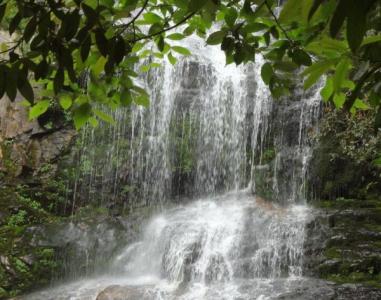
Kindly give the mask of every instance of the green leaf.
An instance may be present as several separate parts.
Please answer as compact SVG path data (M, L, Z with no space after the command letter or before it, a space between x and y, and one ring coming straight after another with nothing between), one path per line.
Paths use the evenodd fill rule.
M180 54L188 56L189 55L191 55L191 52L186 48L179 46L174 46L173 45L172 50Z
M132 101L132 96L129 90L125 89L123 89L120 96L120 100L122 105L125 106L131 105Z
M92 127L96 128L97 126L98 128L99 123L97 119L94 117L90 117L88 120Z
M256 22L254 23L250 23L244 27L245 32L249 33L256 32L268 29L268 25L261 23Z
M302 24L306 24L308 20L308 15L311 10L312 2L312 0L287 0L283 7L279 16L279 21L284 24L291 24L295 22L301 23Z
M369 102L372 107L376 107L380 104L381 100L381 97L377 94L374 92L372 92L369 97Z
M20 12L18 12L12 19L10 22L9 27L9 34L12 35L13 33L17 28L22 18L22 16Z
M6 93L10 100L13 101L15 100L17 93L17 75L16 70L7 68L6 70L5 68L5 87Z
M226 34L224 31L219 31L212 33L208 38L206 42L206 43L210 45L214 45L221 44Z
M110 116L100 110L96 109L93 109L94 114L102 120L106 122L114 125L116 123L114 119Z
M308 20L310 21L313 16L319 7L324 1L325 0L314 0L314 1L308 15Z
M301 49L297 48L291 53L293 62L299 65L310 66L311 66L312 62L311 58L310 57L306 52Z
M48 100L42 100L35 104L29 111L29 119L31 120L35 119L47 111L50 105L50 101Z
M345 103L345 94L343 93L338 93L334 95L333 100L334 103L336 108L342 108L344 103Z
M123 60L125 54L126 48L125 43L122 37L118 37L116 41L114 46L114 50L113 57L117 65L118 64Z
M144 14L144 20L150 24L160 23L162 20L162 18L158 15L154 13L150 12L148 12Z
M353 106L354 108L362 110L368 110L370 108L366 103L361 100L357 98L354 103Z
M95 36L96 44L98 48L100 53L105 57L107 56L109 51L108 46L108 41L104 34L101 30L97 30L95 33Z
M336 38L336 37L342 26L347 16L347 0L339 0L339 2L336 8L331 21L330 24L330 34L332 38Z
M85 62L89 55L90 50L91 46L91 36L89 35L87 35L82 44L80 51L81 58L82 62Z
M4 16L6 9L7 3L6 3L0 6L0 22L1 22Z
M87 18L91 23L95 23L98 17L98 15L96 11L91 7L88 5L84 3L82 3L81 5L84 13Z
M224 18L226 22L229 27L233 27L236 21L238 16L238 12L233 8L231 8L225 13L225 17Z
M368 45L369 44L381 42L381 35L375 35L371 36L365 37L361 45L362 46Z
M321 95L325 103L326 102L330 99L330 98L332 95L334 90L333 87L333 81L332 77L328 77L330 78L327 78L326 83L324 87L320 92Z
M28 42L29 42L32 36L34 35L37 24L37 22L36 18L33 17L28 23L25 28L24 31L23 36L25 41Z
M262 66L261 71L261 76L264 83L268 85L269 84L271 79L274 74L273 68L269 62L267 62Z
M336 71L333 78L333 84L334 92L339 92L345 79L347 79L350 67L350 62L348 58L346 57L344 57L339 63L336 68Z
M131 52L137 53L135 52L137 52L143 48L145 44L143 43L135 43L133 47L132 48Z
M91 107L89 103L84 103L74 110L73 117L74 124L76 129L78 130L88 121L91 116Z
M20 77L18 80L18 89L22 95L27 100L32 103L33 103L34 99L34 92L32 87L30 83L27 79L20 80Z
M102 56L97 60L96 64L91 67L92 71L93 71L95 76L98 76L104 69L105 65L107 61L108 60L104 57Z
M64 94L59 98L59 102L62 108L65 110L69 109L72 105L72 99L69 94Z
M308 89L309 88L316 83L323 74L332 68L332 67L336 61L337 60L322 60L311 65L310 67L306 68L302 74L305 76L310 76L305 80L304 85L304 89Z
M363 41L366 30L366 19L367 15L363 8L363 4L356 0L347 0L348 15L347 24L347 37L348 43L352 51L355 52L359 48Z
M373 161L373 164L377 166L381 166L381 156L379 157Z
M207 1L203 0L190 0L188 6L188 10L194 12L200 10L205 4L206 6Z
M149 107L150 101L148 96L143 94L140 95L134 98L134 102L138 105L146 107Z
M181 40L185 38L185 36L183 34L179 33L174 33L167 36L167 38L171 40Z
M176 64L177 60L170 51L167 56L168 56L168 59L171 64L174 65Z

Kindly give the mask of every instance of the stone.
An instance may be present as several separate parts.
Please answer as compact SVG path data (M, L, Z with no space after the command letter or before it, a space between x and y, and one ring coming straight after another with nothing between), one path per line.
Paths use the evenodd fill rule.
M113 285L108 287L102 291L98 294L96 300L151 300L153 297L149 295L144 288L138 287L125 287L118 285Z

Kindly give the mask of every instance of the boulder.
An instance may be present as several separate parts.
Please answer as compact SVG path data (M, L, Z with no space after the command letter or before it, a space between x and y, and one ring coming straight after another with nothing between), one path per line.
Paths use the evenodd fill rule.
M147 293L146 289L139 287L133 287L125 286L125 287L118 285L113 285L108 287L102 291L98 294L96 300L150 300L153 298Z

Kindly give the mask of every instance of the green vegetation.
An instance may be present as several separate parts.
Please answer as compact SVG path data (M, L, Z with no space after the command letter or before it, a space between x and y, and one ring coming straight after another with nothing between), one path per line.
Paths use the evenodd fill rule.
M320 127L320 131L317 137L319 141L318 146L315 150L312 161L312 167L311 186L315 191L319 191L318 197L322 199L333 199L340 197L359 199L377 199L380 195L381 185L380 168L373 163L377 158L381 150L381 142L380 133L374 134L373 120L375 112L371 110L351 115L326 107Z
M305 77L304 86L307 90L321 79L325 80L325 86L322 92L323 99L349 111L372 109L376 111L374 127L379 128L381 119L380 96L380 57L381 37L378 33L381 25L379 1L373 0L358 1L332 0L287 0L277 17L277 0L247 0L243 1L213 0L169 0L165 1L149 0L125 0L116 2L107 0L74 0L38 2L33 1L3 0L0 6L1 27L11 35L14 43L3 43L3 59L0 65L0 95L6 94L13 100L17 90L26 98L25 105L31 106L30 115L32 119L48 112L48 107L56 103L72 116L75 126L80 129L88 120L95 127L99 120L114 123L112 117L100 110L95 102L112 108L130 104L149 105L149 96L136 82L136 76L160 65L160 61L165 58L174 64L177 60L176 55L190 55L190 51L177 42L195 33L212 45L219 45L226 54L226 63L240 64L255 60L255 55L261 53L267 61L262 68L262 77L275 98L289 93L300 79L294 73L303 66L301 76ZM36 98L33 91L33 85L44 86L41 94ZM210 33L215 23L220 24L219 29ZM147 62L146 57L153 58Z
M0 209L1 213L0 218L0 298L16 295L23 291L28 290L36 286L49 283L54 273L58 267L55 257L54 250L48 247L41 246L33 244L33 235L29 228L39 224L52 222L57 219L42 207L39 201L32 199L27 196L27 190L22 186L12 187L3 185L0 189Z

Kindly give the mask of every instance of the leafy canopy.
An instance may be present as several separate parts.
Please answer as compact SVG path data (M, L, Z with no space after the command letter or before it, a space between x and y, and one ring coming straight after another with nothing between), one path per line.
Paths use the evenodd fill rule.
M376 109L375 128L381 127L381 16L381 6L378 0L287 0L281 8L277 7L278 0L120 0L1 0L0 5L1 28L11 35L12 42L1 44L0 79L0 96L7 94L11 101L15 99L17 91L26 99L25 105L31 106L29 118L36 118L47 112L50 107L57 106L71 116L77 129L89 122L96 127L98 120L113 122L112 118L99 109L99 104L113 108L133 104L149 106L149 95L137 83L136 76L159 66L162 59L168 59L170 63L175 64L179 55L191 55L190 51L175 42L194 34L204 38L207 44L218 45L226 55L226 63L240 64L254 61L257 54L263 55L267 62L262 66L261 76L275 98L289 94L303 76L305 90L322 80L325 82L321 94L324 101L353 112L357 109ZM36 96L34 86L39 86L41 91Z

